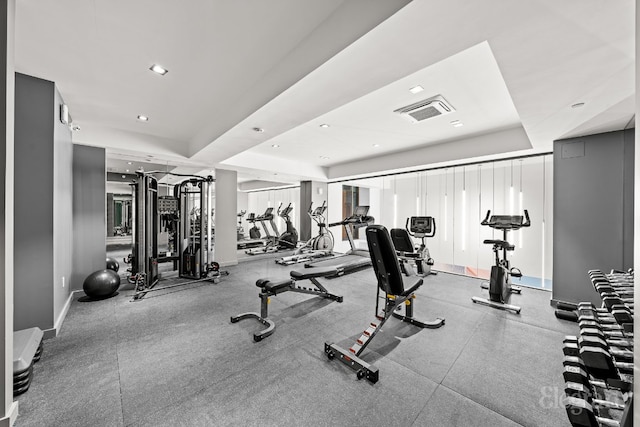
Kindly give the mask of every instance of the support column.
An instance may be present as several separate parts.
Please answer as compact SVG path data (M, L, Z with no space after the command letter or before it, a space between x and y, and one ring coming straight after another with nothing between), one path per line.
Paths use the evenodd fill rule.
M237 256L237 235L236 231L237 221L237 172L231 170L215 169L215 236L214 259L222 266L234 265L238 263Z
M0 354L0 375L3 386L0 391L0 427L12 426L18 414L18 403L13 401L13 307L14 301L13 290L14 282L13 278L14 188L14 114L15 104L14 38L15 0L5 0L0 7L0 16L3 26L0 36L2 40L0 44L0 79L2 83L0 87L5 100L0 110L0 114L3 118L0 122L2 137L0 148L0 287L0 332L2 339Z

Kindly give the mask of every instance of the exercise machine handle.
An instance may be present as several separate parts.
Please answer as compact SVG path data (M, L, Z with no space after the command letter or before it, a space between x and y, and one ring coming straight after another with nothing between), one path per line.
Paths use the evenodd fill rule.
M525 209L524 212L525 220L523 224L522 223L522 227L529 227L531 224L528 212L529 211Z
M491 212L491 210L488 210L485 218L482 220L481 225L490 225L489 220Z

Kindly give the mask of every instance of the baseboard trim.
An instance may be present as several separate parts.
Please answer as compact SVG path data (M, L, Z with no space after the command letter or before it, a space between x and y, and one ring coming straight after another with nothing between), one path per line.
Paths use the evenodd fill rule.
M52 329L48 329L43 331L44 335L44 339L47 339L57 337L60 332L63 323L70 308L72 302L74 298L74 294L84 292L80 290L76 290L71 292L60 314L56 320Z
M6 416L0 419L0 427L12 427L14 424L19 414L19 405L18 401L13 401L10 407Z

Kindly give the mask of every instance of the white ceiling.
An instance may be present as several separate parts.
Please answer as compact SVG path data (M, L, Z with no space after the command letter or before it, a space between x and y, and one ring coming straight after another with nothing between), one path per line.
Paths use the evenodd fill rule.
M220 167L239 170L239 180L292 183L302 179L323 180L480 159L550 151L555 139L626 128L634 117L635 35L635 1L583 0L485 1L445 0L305 0L239 1L213 0L137 0L19 0L16 12L16 71L55 81L80 131L73 134L75 143L107 147L109 168L122 173L128 161L141 162L188 173ZM392 112L397 108L440 93L457 109L455 113L412 124ZM158 62L170 70L166 76L158 76L147 69ZM420 83L426 91L415 95L407 90ZM149 123L137 122L137 114L149 115ZM450 120L461 120L465 126L451 127ZM576 102L585 102L583 108L570 108Z

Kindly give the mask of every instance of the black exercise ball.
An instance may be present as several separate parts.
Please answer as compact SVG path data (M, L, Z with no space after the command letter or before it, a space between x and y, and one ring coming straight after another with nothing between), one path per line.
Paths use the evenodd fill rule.
M119 271L119 264L117 260L113 258L109 257L107 257L106 260L106 268L114 271L117 272Z
M83 286L83 290L87 296L93 299L103 299L112 296L118 289L120 285L120 277L116 272L110 269L106 269L104 270L99 270L90 274L84 281Z

